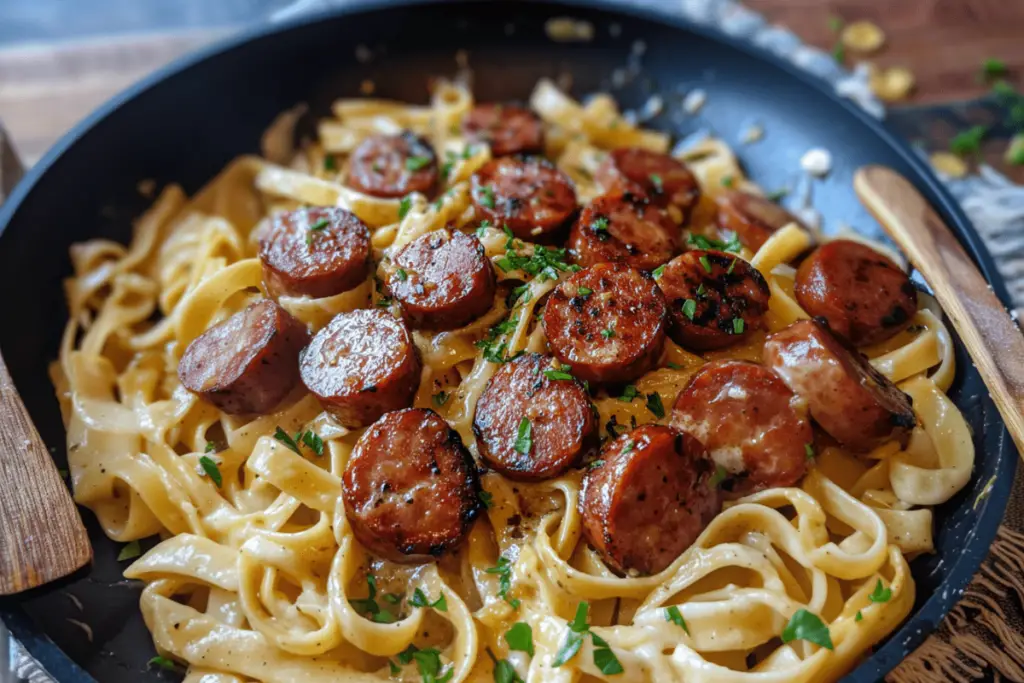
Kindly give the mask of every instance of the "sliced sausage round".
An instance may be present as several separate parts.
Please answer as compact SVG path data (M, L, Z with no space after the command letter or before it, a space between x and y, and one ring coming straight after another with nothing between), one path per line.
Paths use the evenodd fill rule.
M604 262L622 262L641 270L652 270L665 263L681 250L678 228L663 210L648 202L630 195L605 195L595 199L585 207L570 231L568 245L575 262L585 267Z
M625 147L611 151L594 176L606 193L626 193L646 197L654 204L662 208L673 206L679 209L685 222L700 199L701 193L699 184L695 176L685 164L665 154L638 147Z
M495 273L483 246L477 238L459 231L445 228L423 235L406 245L384 267L387 287L401 305L404 312L413 327L440 330L454 329L465 325L489 310L493 302L496 285Z
M309 341L309 334L305 326L274 301L263 298L207 330L188 346L178 365L178 375L184 387L226 413L233 414L266 413L282 401L299 382L299 352Z
M598 416L583 385L572 377L566 378L566 373L552 357L531 352L502 365L490 379L476 406L473 427L480 455L490 467L513 479L538 480L555 477L576 464L597 445Z
M680 255L667 264L656 280L668 303L669 317L669 334L675 342L687 349L701 351L722 348L745 340L753 331L765 328L764 320L770 296L769 286L760 272L740 257L720 251L693 250Z
M429 409L405 409L384 415L364 432L356 443L343 474L343 496L346 514L356 538L373 554L398 562L417 562L428 561L459 545L480 511L479 484L474 462L455 431L438 415Z
M439 176L437 158L433 149L427 141L407 131L396 135L376 135L369 137L357 146L351 155L347 183L352 188L369 195L385 198L399 198L413 192L418 192L431 197L436 190Z
M471 142L482 142L488 144L494 157L498 157L519 154L541 154L544 150L544 130L542 120L530 109L508 104L482 104L474 107L463 119L461 127L463 135Z
M359 310L334 316L330 323L318 332L301 355L300 370L303 383L319 400L324 409L331 413L340 424L350 428L360 427L371 423L385 413L410 406L420 381L421 364L409 330L405 323L384 310Z
M784 382L767 367L747 361L715 361L702 366L677 398L672 415L672 425L693 435L705 445L715 463L730 476L722 486L735 494L744 494L766 488L792 485L799 481L806 471L808 445L813 443L813 431L802 401Z
M624 573L633 570L641 574L655 574L665 569L683 552L691 546L722 506L718 490L709 484L713 468L702 445L696 438L667 426L645 425L617 437L602 450L596 465L584 475L579 504L583 535L615 572Z
M832 331L843 336L855 346L870 345L889 339L908 327L917 309L916 290L907 274L888 258L868 246L849 240L834 240L816 249L798 268L794 289L798 302L812 317L824 317Z
M829 434L843 445L854 450L868 451L893 439L905 443L917 422L910 398L870 364L867 359L830 332L826 325L817 320L801 320L780 331L769 336L763 350L764 361L807 403L812 418Z
M504 157L488 162L472 176L472 199L478 213L498 227L507 226L518 238L533 241L559 229L572 217L577 205L575 190L571 180L547 160L535 158L523 159Z
M370 234L367 226L352 213L342 208L326 207L315 207L275 215L260 241L259 255L262 265L264 285L272 296L306 296L316 298L332 296L354 288L363 282L368 275L370 259Z
M726 190L716 200L718 209L717 218L718 226L735 233L743 245L756 252L773 233L790 223L795 223L807 229L798 218L777 204L765 198L736 190Z
M551 351L562 362L569 365L577 378L594 383L619 383L631 381L654 367L661 353L664 343L666 323L666 307L663 296L650 276L624 264L601 263L578 272L559 284L547 300L543 314L543 326Z

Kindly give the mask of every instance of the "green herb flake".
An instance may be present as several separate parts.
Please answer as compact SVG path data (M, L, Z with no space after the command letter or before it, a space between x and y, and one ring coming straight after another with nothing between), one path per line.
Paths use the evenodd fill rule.
M416 588L412 596L409 600L409 604L415 607L422 607L420 608L430 607L442 612L447 612L447 603L443 592L436 601L431 602L426 594L420 588Z
M277 427L273 437L295 453L301 455L301 452L297 441L279 426Z
M528 455L532 447L532 425L530 421L527 417L523 417L518 426L517 435L514 445L514 450L524 455Z
M956 154L963 156L979 153L982 141L988 133L988 127L983 125L978 125L960 133L953 138L950 142L950 151Z
M517 622L505 633L504 637L510 650L524 652L532 657L535 653L532 632L532 628L529 623L521 622Z
M215 443L211 441L208 441L205 446L204 453L213 453L217 451L217 447Z
M510 599L507 593L511 590L512 568L512 563L504 556L500 556L496 567L487 568L484 572L498 576L499 586L498 596L503 599L515 608L519 607L520 601L517 599Z
M726 272L727 275L731 275L733 273L737 263L739 259L734 258L730 264L730 265Z
M174 671L178 669L178 665L174 661L162 656L157 656L150 659L147 664L148 667L154 667L169 671Z
M448 392L440 391L432 396L432 401L435 406L439 408L443 406L447 401L449 397Z
M721 181L721 185L727 188L733 188L735 180L733 176L729 175L722 177Z
M635 441L629 439L621 450L620 453L624 455L629 453L633 451L635 447Z
M408 280L408 275L405 270L401 268L395 271L395 278L403 282Z
M665 411L660 394L657 392L653 392L647 395L646 405L647 409L659 419L663 418L665 415Z
M389 670L391 676L397 676L401 674L401 668L390 659L388 659Z
M602 459L597 459L588 464L588 469L594 469L604 465L605 461Z
M593 220L590 226L595 233L607 235L610 222L608 218L604 216L599 216Z
M614 675L623 673L624 669L614 653L610 647L597 647L593 652L593 660L596 667L605 675ZM592 638L597 641L598 637L592 634Z
M829 630L826 624L816 615L801 607L791 618L781 634L782 643L787 643L797 640L802 640L816 644L829 650L834 650Z
M481 490L478 495L479 499L486 510L494 507L493 498L492 494L486 491Z
M441 674L443 666L440 657L440 651L435 648L427 648L416 651L412 654L412 658L416 663L418 671L422 678L423 683L445 683L451 679L454 672L454 667L449 667L447 673Z
M844 20L840 17L835 15L831 15L828 19L828 26L830 31L837 33L842 30L844 24Z
M788 189L783 188L769 193L766 198L773 202L777 202L784 198L788 195L789 191Z
M693 320L696 312L696 308L697 302L691 299L687 299L682 305L682 312L689 320Z
M845 46L841 41L837 41L834 46L831 53L834 60L839 64L843 64L845 60Z
M984 61L982 65L982 78L989 79L1005 76L1008 72L1007 64L1002 60L993 58L989 58Z
M859 622L863 620L863 616L861 611L858 611L855 616L855 622Z
M412 197L408 195L401 198L399 202L399 209L398 214L399 220L404 219L407 214L408 214L412 207Z
M729 473L722 465L716 464L715 472L712 474L708 481L709 487L716 488L729 477Z
M687 244L698 249L706 250L710 249L735 253L737 253L743 248L737 236L733 233L728 240L723 241L709 238L699 234L690 234L687 239Z
M569 372L564 369L546 369L543 373L547 379L556 381L561 380L573 380L574 376Z
M320 231L328 227L329 223L328 219L321 219L310 225L308 229L311 231Z
M815 451L812 443L804 443L805 451L805 455L807 460L812 460L815 456Z
M618 398L618 400L624 402L628 403L633 401L639 394L637 387L634 385L627 385L624 389L622 394Z
M493 677L494 683L524 683L522 678L518 674L513 666L509 661L504 659L500 660L495 660L494 666Z
M323 169L326 171L333 171L337 170L337 166L336 161L333 155L325 155L323 162Z
M590 287L581 286L577 287L577 296L587 296L592 295L593 291Z
M657 174L649 174L649 178L654 189L658 194L663 193L664 189L663 184L663 180L661 176Z
M676 606L669 606L666 610L665 620L671 623L673 623L680 627L689 635L690 633L687 625L678 607Z
M743 333L745 329L745 321L741 318L737 317L732 319L732 328L733 334L739 335Z
M885 587L881 579L878 579L874 591L870 594L869 599L875 603L884 603L889 601L892 596L892 591L890 587Z
M215 484L219 489L222 485L222 475L216 462L211 458L205 455L200 457L199 462L202 468L206 474Z
M140 556L142 553L141 547L138 540L133 540L122 547L117 557L118 562L129 560Z
M401 602L402 598L401 596L395 593L389 593L382 596L382 599L386 602L393 605L397 605Z
M706 254L699 257L699 262L706 272L710 274L712 271L712 267L708 258Z
M421 170L429 165L432 160L430 156L422 155L424 156L411 156L406 158L405 163L405 167L407 170L415 172Z
M322 439L316 433L311 430L307 430L302 435L302 443L312 450L313 450L317 457L322 457L324 452L324 444Z
M493 209L495 206L495 201L494 190L491 186L485 185L478 188L478 201L482 206Z
M666 264L663 264L652 271L652 276L656 279L661 278L666 268Z
M612 338L616 335L613 327L609 327L601 331L601 335L603 339L607 340Z

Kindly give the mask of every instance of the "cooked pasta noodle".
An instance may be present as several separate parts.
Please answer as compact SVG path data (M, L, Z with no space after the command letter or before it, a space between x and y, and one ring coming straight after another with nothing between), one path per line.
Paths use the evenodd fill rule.
M341 501L341 476L360 431L338 426L310 394L296 394L274 413L245 419L223 413L183 388L175 369L188 343L258 297L262 282L254 232L265 216L304 205L345 207L369 225L375 256L443 226L476 229L468 178L492 157L486 145L469 146L456 125L474 104L468 89L442 82L426 107L373 99L338 100L315 141L284 167L253 156L238 158L193 198L169 185L136 224L128 247L97 239L71 248L74 276L65 282L70 316L52 374L66 425L75 500L93 511L108 537L123 542L155 536L161 539L124 573L145 583L140 606L159 653L185 665L191 683L425 680L432 664L412 657L410 646L438 656L437 680L490 681L494 659L507 659L524 681L619 680L623 681L786 682L835 680L898 626L913 608L914 584L907 557L933 551L931 509L959 491L969 479L975 454L967 424L946 394L955 373L951 338L933 301L924 293L910 329L866 351L875 367L911 396L919 423L905 449L891 442L862 457L832 445L819 453L800 487L768 489L728 504L690 547L662 572L649 576L615 574L581 538L579 470L541 483L515 483L491 472L481 479L492 503L459 551L432 565L399 565L370 556L354 538ZM502 319L514 321L499 332L510 353L546 348L538 304L567 274L497 270L499 280L529 288L510 313L502 296L486 316L457 331L414 334L424 369L415 405L437 409L475 453L472 419L477 400L497 367L474 343ZM668 152L668 135L629 124L607 94L580 104L543 80L529 100L546 125L547 153L573 179L581 202L600 194L592 173L610 149L630 145ZM346 157L368 135L405 129L424 135L452 166L437 202L417 193L403 200L372 197L341 185ZM740 253L764 274L770 288L769 332L808 316L794 297L792 261L818 239L794 223L776 233L755 253ZM725 180L756 193L727 144L711 137L681 152L704 190L688 229L714 236L714 199ZM696 370L710 358L759 358L765 335L759 332L739 346L698 356L668 341L658 368L635 382L641 394L658 392L669 406ZM338 313L387 304L371 279L353 290L323 299L284 296L279 303L315 331ZM591 628L616 655L623 672L607 674L595 661L596 641L585 638L579 656L552 667L580 601L589 603ZM644 424L659 421L640 401L627 402L599 391L594 398L602 423ZM822 618L835 649L779 637L790 618L802 608ZM301 455L273 437L279 427L288 433L310 428L325 442L323 457ZM395 595L389 619L375 620L352 604L367 597L369 575L379 596ZM504 634L517 621L531 625L534 653L510 652ZM505 256L505 233L489 226L477 231L492 262ZM409 604L416 589L445 599L444 608ZM222 478L220 486L203 470L202 458L212 458ZM879 582L892 594L884 603L870 598Z

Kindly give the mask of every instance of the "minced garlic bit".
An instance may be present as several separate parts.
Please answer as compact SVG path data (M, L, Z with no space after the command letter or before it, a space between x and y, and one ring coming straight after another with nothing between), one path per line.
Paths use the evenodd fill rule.
M683 101L682 106L685 111L690 114L696 114L704 105L707 98L706 91L699 89L695 89L687 94Z
M935 170L947 176L954 178L960 178L966 176L968 172L968 167L962 158L955 154L942 151L944 152L936 152L930 155L930 163Z
M863 53L871 53L881 48L885 41L885 34L878 26L871 22L862 20L848 24L842 30L840 38L843 45L852 50Z
M569 17L557 17L546 21L545 30L549 39L561 42L584 41L591 41L594 36L594 27L590 22Z
M832 165L832 157L828 150L821 148L812 148L805 153L801 159L800 163L803 170L811 175L821 178L825 176L831 171Z
M902 100L909 96L915 85L914 74L907 69L899 67L884 69L871 69L870 76L870 85L873 92L882 99L890 102Z
M751 144L764 138L764 128L759 124L753 124L748 127L742 132L740 140L744 144Z

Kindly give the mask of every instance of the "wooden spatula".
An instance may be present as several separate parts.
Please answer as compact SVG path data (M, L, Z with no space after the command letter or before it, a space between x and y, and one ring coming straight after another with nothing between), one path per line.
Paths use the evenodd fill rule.
M17 593L68 575L90 561L92 553L87 535L71 497L15 388L5 363L0 354L0 596ZM20 176L20 166L0 126L0 203Z
M931 287L937 299L963 341L1020 452L1024 455L1024 336L976 268L951 231L909 181L891 169L879 166L867 166L857 171L854 180L854 188L863 204L876 218Z

